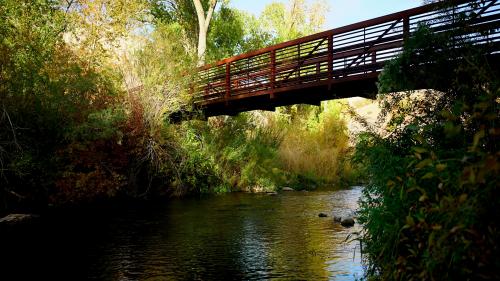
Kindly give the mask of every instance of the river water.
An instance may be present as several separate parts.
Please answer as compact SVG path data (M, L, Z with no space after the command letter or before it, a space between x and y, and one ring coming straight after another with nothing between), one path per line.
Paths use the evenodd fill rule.
M66 212L42 217L36 224L1 231L0 280L79 280L83 279L106 280L335 280L357 280L363 275L358 242L345 242L347 235L360 230L359 225L349 228L344 228L333 221L332 214L346 215L356 209L361 187L346 190L313 192L284 192L277 195L236 193L170 201L161 203L133 204L96 208L82 212ZM317 217L320 212L330 214L327 218Z

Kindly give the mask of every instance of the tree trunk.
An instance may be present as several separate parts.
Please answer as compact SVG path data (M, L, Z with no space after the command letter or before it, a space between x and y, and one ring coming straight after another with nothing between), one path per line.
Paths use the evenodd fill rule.
M209 8L206 15L200 0L193 0L196 10L198 19L199 27L198 50L197 48L198 60L198 66L201 66L205 64L205 56L207 41L206 43L207 38L207 34L210 21L214 10L218 0L210 0Z
M203 28L200 23L200 26L197 51L198 59L198 65L201 66L205 63L205 55L207 42L206 41L207 34L207 30L204 29L204 25Z

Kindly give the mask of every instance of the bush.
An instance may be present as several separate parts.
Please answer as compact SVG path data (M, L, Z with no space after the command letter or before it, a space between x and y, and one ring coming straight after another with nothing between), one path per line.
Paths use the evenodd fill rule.
M414 37L408 41L401 56L386 67L380 79L380 90L384 92L403 90L425 84L428 88L443 90L443 96L428 109L421 102L410 106L421 109L419 114L407 119L408 110L396 106L398 101L387 105L394 112L392 134L384 139L372 134L363 135L356 148L356 160L362 163L369 180L361 202L360 221L366 229L361 238L368 263L368 278L379 280L492 280L499 279L500 254L497 242L500 237L498 206L500 202L498 186L499 134L498 122L499 110L498 95L500 91L498 70L491 67L483 49L470 45L467 39L451 33L434 34L425 27L421 27ZM418 63L424 58L435 63L422 65ZM459 44L460 48L451 48L451 40Z

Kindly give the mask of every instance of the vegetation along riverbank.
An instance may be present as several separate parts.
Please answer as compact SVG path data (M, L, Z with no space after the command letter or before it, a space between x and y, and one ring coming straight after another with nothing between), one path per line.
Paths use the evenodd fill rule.
M231 57L323 31L329 4L325 1L305 1L271 2L258 16L233 8L230 1L168 0L81 0L73 1L51 0L3 0L0 5L0 217L12 213L38 213L54 207L68 207L97 203L110 204L116 200L152 200L238 191L251 192L273 192L285 189L301 190L340 189L357 184L365 185L356 219L361 225L359 238L363 246L367 280L500 280L499 178L499 56L487 49L498 45L498 11L496 1L460 1L461 9L438 10L440 20L453 22L453 28L439 31L429 22L407 26L403 19L393 25L402 30L402 51L386 62L377 82L378 94L373 100L357 98L323 101L319 106L300 104L278 107L274 112L259 110L174 123L167 116L193 104L193 81L200 81L199 67ZM355 53L363 50L357 68L377 59L375 50L383 45L361 46ZM439 1L436 10L457 5L457 1ZM318 63L314 71L334 71L333 67ZM332 47L326 39L317 46ZM301 58L300 47L294 56ZM376 75L378 70L365 71Z

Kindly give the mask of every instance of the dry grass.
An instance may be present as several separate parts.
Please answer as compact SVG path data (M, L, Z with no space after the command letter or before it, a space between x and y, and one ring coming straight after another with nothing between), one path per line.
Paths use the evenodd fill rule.
M319 115L319 118L311 118L293 123L288 129L285 134L279 148L279 157L285 169L298 174L309 174L328 182L336 182L346 169L344 162L345 157L349 149L349 139L346 124L341 115L341 104L335 104Z

